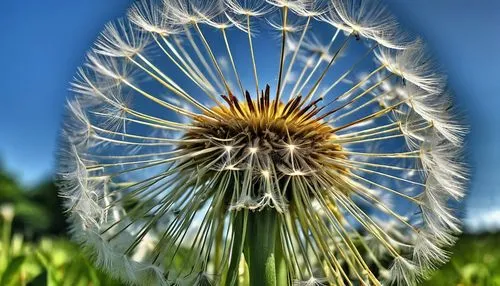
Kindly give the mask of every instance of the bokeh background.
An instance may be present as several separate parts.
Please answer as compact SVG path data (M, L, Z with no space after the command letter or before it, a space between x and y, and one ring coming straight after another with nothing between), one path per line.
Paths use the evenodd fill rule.
M11 248L9 258L0 251L0 286L15 278L14 284L46 285L47 281L56 285L112 285L116 284L94 269L86 258L81 255L78 248L67 240L65 219L57 197L57 191L51 180L54 168L58 134L70 82L78 66L83 62L85 54L107 21L123 16L131 0L92 0L78 1L56 0L29 0L23 1L1 0L0 10L0 203L3 207L1 221L2 239L0 249ZM458 105L464 112L464 120L471 130L467 138L466 154L472 177L468 195L461 208L465 231L455 248L451 261L431 278L427 285L500 285L500 233L500 85L500 0L384 0L406 28L423 36L446 71ZM11 233L7 204L14 206L14 216Z

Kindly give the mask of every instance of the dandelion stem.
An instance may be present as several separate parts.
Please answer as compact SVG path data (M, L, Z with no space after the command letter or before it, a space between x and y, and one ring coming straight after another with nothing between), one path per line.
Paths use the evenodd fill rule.
M280 273L286 272L282 261L282 250L277 250L276 240L279 235L279 219L275 210L267 208L263 210L249 214L249 220L245 255L249 267L250 283L251 286L268 286L287 285L286 280L282 282L282 277L278 280L277 265ZM280 243L277 247L281 247Z
M277 231L275 236L276 238L275 251L276 249L275 258L275 263L276 273L277 285L288 285L288 270L287 263L285 258L285 254L283 246L281 239L279 228L277 228Z

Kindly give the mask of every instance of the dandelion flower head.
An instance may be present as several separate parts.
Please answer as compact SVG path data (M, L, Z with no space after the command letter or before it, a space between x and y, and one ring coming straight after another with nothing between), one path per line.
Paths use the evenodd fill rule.
M467 175L460 155L465 128L458 122L444 75L419 37L405 32L385 6L375 0L211 0L145 0L134 3L125 17L107 24L75 76L62 132L58 175L74 238L84 247L102 269L126 283L152 285L235 285L241 271L250 273L250 285L261 285L259 275L274 271L275 277L268 285L375 285L388 284L413 285L449 258L446 248L453 244L461 226L453 207L463 196Z

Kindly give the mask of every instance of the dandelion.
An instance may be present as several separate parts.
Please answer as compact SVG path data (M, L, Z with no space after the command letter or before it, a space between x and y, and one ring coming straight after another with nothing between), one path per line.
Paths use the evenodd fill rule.
M59 178L74 236L105 271L127 283L151 285L236 285L375 285L388 284L413 285L449 258L446 248L453 244L461 226L453 207L463 197L467 176L461 157L462 139L466 131L459 123L447 89L446 79L429 55L422 40L405 32L382 4L372 0L273 0L263 1L229 0L220 1L153 0L135 3L124 18L107 25L75 77L72 88L75 95L69 99L59 154Z

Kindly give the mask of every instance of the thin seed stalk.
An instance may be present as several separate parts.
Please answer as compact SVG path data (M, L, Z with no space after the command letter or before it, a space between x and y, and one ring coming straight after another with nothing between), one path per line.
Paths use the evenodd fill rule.
M215 268L218 272L221 267L222 251L222 247L221 247L223 239L224 229L224 220L223 216L219 213L217 220L218 220L218 224L215 233L215 237L217 248L216 246L215 253Z
M282 250L279 241L279 222L278 213L273 209L267 208L261 211L249 213L247 234L246 239L246 243L245 256L249 270L250 286L283 286L287 285L287 272Z
M223 281L222 285L230 286L237 285L239 268L241 258L244 247L246 234L247 230L248 220L249 215L247 210L237 213L233 222L233 235L234 235L232 248L231 251L231 256L225 278Z

